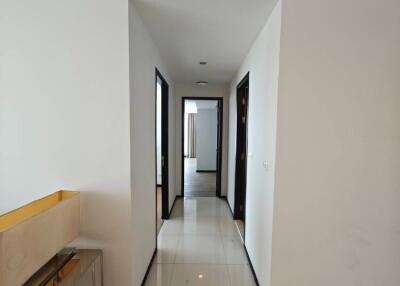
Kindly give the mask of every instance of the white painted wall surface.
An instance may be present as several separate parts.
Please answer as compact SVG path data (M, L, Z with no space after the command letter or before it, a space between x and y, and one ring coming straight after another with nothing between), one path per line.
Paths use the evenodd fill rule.
M83 247L104 248L104 270L105 285L129 285L132 266L129 254L131 215L129 128L129 53L127 2L119 0L88 0L52 1L48 0L26 1L1 0L0 5L0 208L0 214L64 188L82 191L80 239L74 244Z
M369 1L288 0L283 2L282 32L279 89L276 180L273 245L272 285L323 286L374 286L378 285L397 286L400 282L400 120L400 4L399 0Z
M182 97L222 97L223 99L224 110L223 119L223 140L222 144L223 148L222 161L222 173L221 194L226 196L227 184L228 156L228 133L229 123L228 125L229 117L229 85L210 85L203 88L193 84L175 84L175 108L176 112L175 123L176 145L176 189L176 194L182 194L181 189L181 166L182 162L181 149L181 127L182 105Z
M156 212L155 205L156 165L156 140L155 136L156 118L155 110L156 102L155 77L156 66L169 84L169 204L171 209L175 196L174 182L175 174L175 136L174 127L175 111L174 84L171 79L152 40L134 6L131 0L129 5L130 39L130 72L131 94L130 98L131 118L131 139L133 143L131 146L132 196L133 233L132 237L133 263L131 270L134 285L140 285L142 281L156 246L155 235Z
M249 92L248 137L247 186L245 243L260 284L264 286L270 285L271 265L272 224L273 212L275 155L276 149L276 126L279 64L281 7L280 1L273 11L269 19L255 42L231 85L230 104L229 155L228 198L230 206L234 210L236 139L236 86L246 74L250 71ZM263 165L264 160L270 165L267 171Z
M197 170L206 171L216 171L217 151L217 139L218 123L217 119L218 113L216 108L211 109L198 109L196 121L196 154Z

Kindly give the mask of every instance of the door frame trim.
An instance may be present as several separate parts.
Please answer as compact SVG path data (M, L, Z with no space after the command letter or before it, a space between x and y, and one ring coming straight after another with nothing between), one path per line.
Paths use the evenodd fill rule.
M155 126L155 163L156 169L155 167L156 197L155 199L156 203L156 241L157 239L157 179L157 82L158 78L161 80L162 84L161 105L163 105L163 97L165 96L167 97L167 101L169 104L169 84L158 69L159 68L155 67ZM161 183L162 189L162 219L165 220L169 219L169 186L166 188L163 187L164 183L164 168L162 167L162 179ZM169 155L166 159L167 179L167 183L169 183ZM167 126L167 148L166 152L169 154L169 123ZM169 117L169 105L168 103L167 113L167 117ZM163 151L163 137L161 143L162 145L161 150L161 154ZM163 132L163 124L161 124L161 135ZM163 108L161 112L161 116L163 119ZM162 118L160 122L163 122Z
M222 167L223 145L223 123L224 111L223 107L224 97L188 97L182 97L181 102L181 108L182 106L181 113L181 196L184 197L184 170L185 166L184 147L184 124L185 104L185 100L214 100L220 102L221 110L219 114L219 119L220 123L218 129L218 135L216 136L220 138L220 148L218 148L217 157L216 186L216 197L220 198L224 197L221 195L222 181Z
M238 136L237 138L238 130L238 123L236 127L236 135L235 166L235 182L234 191L235 189L234 196L234 209L233 213L234 215L234 219L240 219L240 212L238 204L238 189L236 183L236 168L238 160L237 148ZM245 143L246 155L248 154L248 132L249 104L250 96L248 91L247 105L246 120L245 126L246 124L246 134ZM236 88L236 99L240 89L246 82L250 88L250 72L248 72L242 79L239 83ZM246 197L247 195L247 159L247 155L244 164L244 191ZM246 205L244 204L244 211L243 215L244 217L244 229L246 224L245 222L247 220L245 219L246 215ZM245 204L247 203L247 199L245 199ZM238 113L236 109L236 116ZM238 118L237 121L238 122Z

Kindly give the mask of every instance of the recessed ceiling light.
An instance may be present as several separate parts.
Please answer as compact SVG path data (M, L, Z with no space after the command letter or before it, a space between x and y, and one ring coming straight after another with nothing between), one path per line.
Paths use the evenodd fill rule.
M200 61L199 64L202 65L207 65L207 62L205 61Z
M206 81L200 81L196 82L197 85L202 86L207 86L208 84L208 82Z

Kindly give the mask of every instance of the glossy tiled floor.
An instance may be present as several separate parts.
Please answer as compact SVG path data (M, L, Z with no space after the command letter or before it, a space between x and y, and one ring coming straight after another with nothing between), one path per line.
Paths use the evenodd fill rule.
M158 240L158 253L146 283L147 286L182 286L193 285L222 286L226 285L237 286L251 286L255 285L249 265L235 224L225 201L214 197L197 197L181 199L177 201L170 220L164 222Z

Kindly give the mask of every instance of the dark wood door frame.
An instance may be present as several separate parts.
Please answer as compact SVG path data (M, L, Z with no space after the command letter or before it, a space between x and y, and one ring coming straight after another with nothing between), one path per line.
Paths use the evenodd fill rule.
M217 165L216 184L216 196L220 198L222 197L221 193L222 183L222 157L223 129L223 100L222 98L218 100L217 105L218 114L217 117L217 125L218 123L217 132Z
M218 116L217 123L218 121L217 142L217 155L216 160L217 160L216 183L216 196L221 198L222 172L222 157L223 151L222 147L223 139L223 97L182 97L181 130L181 192L182 192L181 196L184 196L184 172L185 168L184 145L184 126L185 104L185 100L213 100L218 102Z
M169 134L168 130L169 126L168 122L169 116L169 86L167 82L157 68L155 70L155 96L156 100L155 109L156 115L155 113L156 123L155 127L156 143L156 155L157 153L157 83L158 79L161 80L161 88L162 92L161 97L161 154L162 158L161 161L162 177L161 181L162 193L162 219L169 219L169 161L168 154ZM156 215L157 213L157 193L156 194ZM157 183L157 166L155 174ZM156 157L156 167L157 165L157 155ZM157 186L155 191L157 192ZM156 216L156 221L157 219L157 214ZM157 225L157 220L156 222L156 227Z
M235 196L234 215L234 219L239 219L245 222L246 204L247 167L247 145L248 125L249 79L249 72L246 75L237 86L237 119L236 142L235 179Z

